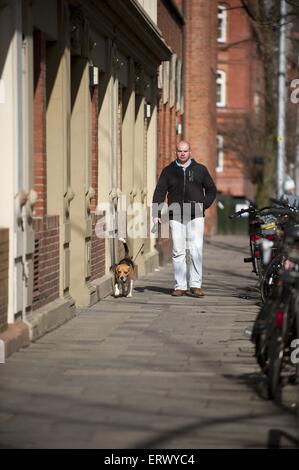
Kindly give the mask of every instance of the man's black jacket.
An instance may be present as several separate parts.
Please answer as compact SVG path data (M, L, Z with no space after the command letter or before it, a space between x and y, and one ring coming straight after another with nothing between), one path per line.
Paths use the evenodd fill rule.
M177 203L182 211L184 203L191 203L191 218L196 217L195 207L197 203L202 203L202 207L201 216L204 216L205 209L209 208L215 199L216 195L216 187L207 169L204 165L198 163L192 159L190 164L185 171L175 161L163 169L157 184L153 197L153 217L161 217L161 208L157 207L164 202L167 193L168 199L168 206ZM169 218L176 218L170 210Z

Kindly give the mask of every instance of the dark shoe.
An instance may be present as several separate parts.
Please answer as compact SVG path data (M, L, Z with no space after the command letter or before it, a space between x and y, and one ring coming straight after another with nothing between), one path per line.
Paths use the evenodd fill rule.
M189 290L186 295L194 297L204 297L204 293L202 289L200 288L190 288L190 292Z
M186 295L186 290L183 290L178 289L174 290L171 294L173 296L178 297Z

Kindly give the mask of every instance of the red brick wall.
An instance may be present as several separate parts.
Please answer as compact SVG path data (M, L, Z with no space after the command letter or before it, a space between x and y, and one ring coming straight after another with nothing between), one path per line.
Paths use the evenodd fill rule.
M169 145L170 127L169 121L170 119L170 112L169 103L163 104L163 93L162 93L159 100L158 111L158 149L157 172L157 177L158 179L164 167L169 164L170 160L170 149ZM164 265L170 258L171 254L171 247L169 239L163 239L159 237L156 242L155 246L159 254L159 265Z
M166 42L171 48L178 56L182 62L183 56L183 45L182 41L183 37L182 28L178 19L166 0L158 0L158 26L161 31Z
M99 100L98 85L91 88L91 102L92 124L91 128L92 136L92 153L91 176L91 184L95 191L95 198L92 199L91 204L92 231L91 244L91 280L101 277L105 274L105 240L97 237L95 232L95 228L97 221L101 216L96 215L95 212L98 199L98 170L99 172L98 163L98 124Z
M46 41L44 33L40 31L34 31L34 101L33 105L34 111L33 123L34 139L33 169L34 173L34 188L38 194L38 200L35 206L33 224L33 228L35 232L34 273L33 304L33 309L36 309L50 302L59 297L59 216L47 216L47 164L46 141L46 114L47 104L46 81Z
M9 253L9 229L0 229L0 332L4 331L7 327L7 320L8 298L8 287Z
M183 4L184 0L175 0L175 2L178 8L181 12L182 14L183 10Z
M244 195L244 177L243 179L244 170L242 162L239 160L233 152L226 152L225 156L225 160L224 171L217 174L217 183L219 191L223 192L223 194L230 194L236 196L240 196Z
M157 136L158 146L157 167L157 176L158 178L163 168L163 163L164 147L164 138L163 140L164 132L164 119L163 106L163 102L161 94L158 103L157 127Z
M34 131L34 153L33 157L34 171L34 188L38 194L38 200L35 206L35 215L39 217L44 216L47 210L47 191L46 150L46 67L46 43L44 34L40 31L34 31L34 117L33 127Z
M215 88L217 45L217 0L187 0L186 5L186 53L185 76L185 138L190 143L193 157L199 162L207 166L212 177L216 182L216 111ZM216 203L206 213L206 233L210 234L216 229Z
M170 108L169 103L163 104L163 98L159 99L158 114L158 151L157 174L158 178L164 167L168 165L175 159L176 151L176 146L178 142L181 138L181 136L177 134L176 126L177 122L181 122L181 115L175 111L175 107Z
M227 11L227 43L226 45L218 42L218 64L217 68L226 72L227 85L226 90L226 107L217 109L217 122L218 132L221 133L221 129L233 116L239 120L246 114L253 112L254 100L254 95L256 88L256 79L260 77L262 72L251 33L249 21L245 13L242 8L237 8L241 4L240 0L230 0L225 3L233 9ZM223 171L217 174L217 185L219 190L225 194L231 194L237 196L246 196L252 198L254 193L253 185L245 178L244 173L243 164L235 153L227 150L224 155L224 166ZM233 44L235 47L226 47L227 44ZM227 147L225 140L223 145Z
M105 274L105 238L98 238L95 232L95 226L97 222L102 216L97 215L93 213L91 214L92 220L92 226L91 249L91 275L90 279L92 280L101 277Z
M54 300L59 297L59 216L48 216L43 218L33 220L33 228L35 232L35 245L33 274L34 278L33 297L33 309L36 309Z
M91 129L92 133L91 140L92 154L92 158L91 173L92 171L91 180L91 184L95 191L95 198L92 199L91 204L91 210L95 211L97 203L98 195L98 120L99 106L98 99L99 101L98 84L92 88L91 93L91 102L92 122Z
M159 176L163 168L171 162L175 157L176 142L180 139L176 132L176 98L174 106L170 109L169 100L165 105L163 102L163 96L161 96L159 102L158 125L158 155L157 176ZM182 62L183 59L183 27L169 3L165 0L160 0L158 3L158 25L166 42Z
M168 165L170 163L171 159L171 149L172 145L171 138L171 130L172 132L171 125L171 109L169 105L169 101L165 104L164 108L165 118L165 145L164 162L164 166Z

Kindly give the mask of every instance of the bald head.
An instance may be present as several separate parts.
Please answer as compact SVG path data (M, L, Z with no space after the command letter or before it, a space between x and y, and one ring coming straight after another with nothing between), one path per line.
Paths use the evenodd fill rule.
M191 157L190 146L188 142L184 141L180 141L177 145L177 147L176 154L177 158L181 164L185 164Z

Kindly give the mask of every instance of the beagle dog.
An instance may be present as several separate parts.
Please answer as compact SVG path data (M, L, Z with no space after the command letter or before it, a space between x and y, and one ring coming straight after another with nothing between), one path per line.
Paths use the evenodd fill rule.
M121 295L127 297L132 297L133 285L133 279L135 267L134 263L129 255L129 250L126 242L124 239L120 239L124 246L125 252L125 257L117 264L113 266L114 276L114 296L117 297Z

